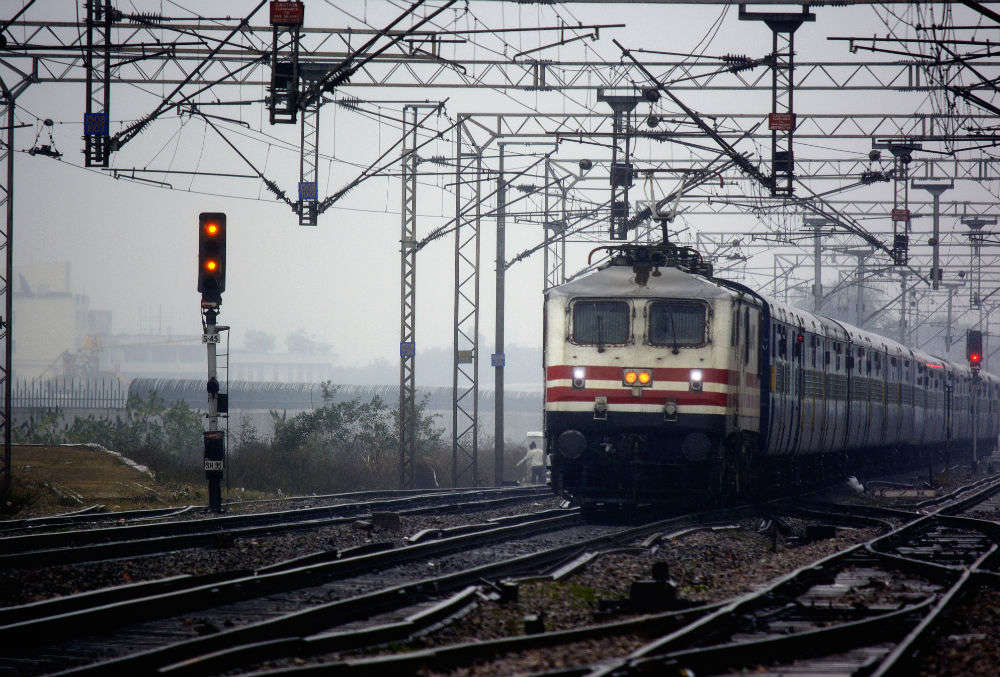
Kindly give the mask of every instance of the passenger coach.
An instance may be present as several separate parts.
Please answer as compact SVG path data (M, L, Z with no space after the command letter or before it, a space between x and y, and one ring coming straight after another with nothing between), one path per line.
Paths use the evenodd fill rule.
M982 373L978 402L972 403L973 376L968 366L952 363L856 327L771 301L740 284L714 278L693 251L669 246L656 248L629 246L617 248L610 264L582 278L550 289L545 296L545 437L551 457L553 489L586 502L633 502L671 498L680 493L741 494L805 472L842 471L852 462L882 461L901 462L925 452L968 448L972 438L974 408L981 452L992 449L997 438L1000 385L994 376Z

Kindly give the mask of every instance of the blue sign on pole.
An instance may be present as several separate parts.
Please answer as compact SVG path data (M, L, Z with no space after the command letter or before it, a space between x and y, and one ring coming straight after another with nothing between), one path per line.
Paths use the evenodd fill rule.
M299 182L298 186L299 198L301 200L318 200L318 191L317 182L313 181L311 182Z
M409 341L400 342L400 357L415 357L415 342Z
M105 136L109 134L109 118L107 113L84 113L84 135L89 136Z
M505 367L505 353L492 353L491 356L491 366L496 367Z

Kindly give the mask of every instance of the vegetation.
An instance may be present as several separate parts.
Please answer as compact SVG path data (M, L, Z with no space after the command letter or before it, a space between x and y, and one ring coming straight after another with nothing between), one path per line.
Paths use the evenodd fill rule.
M323 384L324 405L292 416L272 410L273 435L269 439L262 437L250 418L244 417L229 442L227 485L244 489L292 494L318 493L399 487L398 410L390 409L382 399L335 401L336 387L327 382ZM155 393L146 398L130 397L124 414L115 418L77 417L65 424L56 414L47 414L28 420L14 430L17 443L98 443L152 469L161 481L203 484L203 415L182 402L168 403ZM449 486L451 479L451 443L443 439L444 432L426 409L426 401L417 404L415 481L417 487ZM492 485L492 440L483 440L480 445L479 484ZM524 454L523 446L506 449L507 478L516 476L515 464ZM462 477L459 484L472 484L472 477Z
M271 412L274 434L270 441L261 440L249 420L245 420L231 450L229 464L229 480L232 486L279 489L291 493L327 492L398 487L399 482L398 459L398 411L391 410L378 396L366 402L360 399L334 402L336 388L328 382L323 384L324 406L289 417L285 413ZM444 479L447 467L443 431L435 426L435 417L426 414L425 402L417 405L416 478L417 486L435 486L435 477Z
M33 443L50 445L66 443L96 443L121 453L139 463L152 468L161 479L180 482L197 482L202 480L201 461L203 455L201 415L183 402L174 402L169 405L155 393L145 399L135 396L128 398L124 414L113 418L77 417L62 425L56 413L46 413L38 417L32 417L14 429L15 443Z

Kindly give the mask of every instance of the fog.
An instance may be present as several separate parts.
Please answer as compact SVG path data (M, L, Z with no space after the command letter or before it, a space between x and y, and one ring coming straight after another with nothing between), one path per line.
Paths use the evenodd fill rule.
M195 288L198 212L219 210L228 214L227 286L219 321L231 327L233 346L252 348L255 332L274 337L273 351L289 350L289 335L308 339L334 364L347 367L398 361L400 276L399 176L369 179L322 214L317 228L300 227L290 207L274 198L259 179L143 172L140 176L157 184L115 178L107 171L83 168L81 135L84 92L81 84L32 84L18 101L16 137L14 192L14 268L69 261L73 292L89 296L91 308L112 310L114 334L200 334L199 297ZM577 4L542 6L474 2L447 10L439 23L453 28L550 26L563 23L625 23L627 27L602 29L598 41L580 41L536 54L550 59L620 58L612 37L631 47L717 55L733 53L761 56L770 51L771 34L761 23L738 22L735 7ZM253 170L202 119L170 110L112 157L112 167L253 174ZM335 96L383 100L445 100L445 114L428 119L429 129L444 129L460 113L609 111L591 92L502 92L480 89L363 88L346 84ZM319 197L323 198L343 186L399 139L399 125L331 103L321 109ZM298 125L268 126L263 104L203 108L236 121L212 120L231 142L294 201L298 176ZM417 350L451 350L453 317L453 238L447 235L418 254ZM819 8L816 23L806 23L796 35L797 60L881 58L849 54L844 43L825 41L825 36L882 34L901 25L888 11L862 7ZM541 338L542 261L540 252L508 269L506 339L535 361ZM924 103L924 95L857 93L842 95L806 91L796 94L797 112L910 112ZM402 4L374 1L334 3L307 2L306 26L382 26L401 11ZM422 177L418 197L418 238L454 215L453 176ZM112 91L112 131L154 109L168 86L115 84ZM477 45L445 46L446 55L495 58L558 41L557 34L511 33L506 46L494 35L476 36ZM486 338L480 353L493 352L494 219L482 220L480 331ZM771 107L767 94L685 91L679 96L698 110L766 114ZM162 3L136 1L128 4L138 10L185 17L189 10L238 16L253 6L250 2ZM542 233L538 224L508 218L507 257L539 243ZM741 231L753 228L753 218L718 217L681 218L679 228ZM58 0L30 8L26 19L75 20L79 3ZM262 86L216 87L196 100L263 100ZM639 143L636 158L689 157L689 151L676 144ZM566 142L557 151L562 157L607 156L608 149ZM50 143L43 119L52 119L52 142L63 155L58 159L25 152L37 143ZM570 245L567 271L580 269L594 244ZM876 184L851 194L864 199L891 199L891 184ZM429 145L420 155L451 157L455 146L450 136ZM863 158L871 144L863 138L852 144L838 143L837 153ZM523 167L548 149L523 147L508 166ZM386 103L366 106L398 119L400 104ZM972 11L956 7L956 24L977 21ZM960 188L973 200L990 196L978 185ZM823 153L823 142L801 142L802 153ZM743 143L740 148L767 156L770 149ZM913 9L895 5L891 11L914 18ZM675 184L665 180L655 191L665 193ZM449 382L451 369L433 382ZM15 37L24 39L26 29L14 28ZM263 11L252 23L266 23ZM644 198L641 185L631 195ZM444 169L428 163L427 172Z

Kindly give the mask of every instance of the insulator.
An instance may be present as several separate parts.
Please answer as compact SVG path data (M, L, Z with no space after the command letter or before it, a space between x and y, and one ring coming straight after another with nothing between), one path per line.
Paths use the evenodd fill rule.
M757 66L757 62L746 55L739 55L727 54L722 57L724 62L729 65L728 70L734 73L751 69Z
M523 193L528 194L537 190L537 186L530 184L521 184L514 186L515 190Z
M139 24L160 24L165 20L163 16L159 14L151 12L141 12L137 13L132 13L126 16L129 22Z

